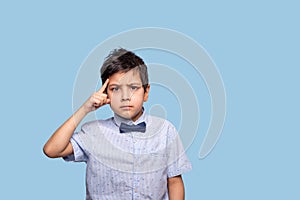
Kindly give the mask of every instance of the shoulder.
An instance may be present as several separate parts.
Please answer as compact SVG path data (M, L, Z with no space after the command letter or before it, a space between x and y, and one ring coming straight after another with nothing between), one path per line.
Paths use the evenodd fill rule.
M147 114L146 117L147 117L147 121L153 122L156 123L163 123L168 126L173 127L175 126L168 120L164 118L159 117Z
M150 127L154 127L158 128L158 127L165 132L173 134L177 134L177 131L175 126L168 120L160 117L149 115L147 115L147 119L149 126Z
M90 131L95 129L104 128L111 126L113 123L112 118L108 118L108 119L101 120L97 120L89 121L85 123L81 126L81 129L84 131Z

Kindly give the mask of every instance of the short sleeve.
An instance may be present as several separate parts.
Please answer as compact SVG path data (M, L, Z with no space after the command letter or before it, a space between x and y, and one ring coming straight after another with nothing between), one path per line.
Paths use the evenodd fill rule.
M88 158L86 154L84 149L85 149L80 139L80 134L82 134L82 132L77 132L76 134L75 132L70 140L71 143L73 148L73 154L69 155L70 156L63 157L64 160L68 162L72 161L75 162L86 162Z
M186 156L184 148L180 139L179 135L176 130L175 127L171 126L169 130L168 137L168 165L167 174L168 178L169 178L180 175L189 171L192 169L192 166L187 156Z

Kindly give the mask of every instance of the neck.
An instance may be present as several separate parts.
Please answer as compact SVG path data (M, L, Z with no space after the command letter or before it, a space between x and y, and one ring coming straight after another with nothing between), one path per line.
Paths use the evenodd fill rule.
M143 114L143 110L142 108L138 114L137 112L137 115L130 119L133 121L134 122L139 119L139 117Z

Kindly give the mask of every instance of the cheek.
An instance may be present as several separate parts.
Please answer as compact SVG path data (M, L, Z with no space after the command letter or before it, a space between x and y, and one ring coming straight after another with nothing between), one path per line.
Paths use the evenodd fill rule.
M131 98L131 101L138 102L136 103L143 102L144 95L142 94L144 93L138 92L134 92Z
M118 94L110 94L109 97L111 101L111 103L115 103L121 101L119 100L120 98Z
M118 98L116 94L112 93L108 93L108 97L110 100L110 106L113 107L115 106L113 105L119 104L117 103L121 101L119 100L118 99Z

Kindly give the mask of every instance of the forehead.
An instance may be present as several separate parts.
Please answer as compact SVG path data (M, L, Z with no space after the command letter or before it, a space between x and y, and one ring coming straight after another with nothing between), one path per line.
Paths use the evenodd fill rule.
M139 72L135 69L131 69L130 71L126 72L118 72L112 75L109 79L109 84L113 84L111 83L118 84L127 84L132 82L136 82L141 83L141 80Z

